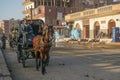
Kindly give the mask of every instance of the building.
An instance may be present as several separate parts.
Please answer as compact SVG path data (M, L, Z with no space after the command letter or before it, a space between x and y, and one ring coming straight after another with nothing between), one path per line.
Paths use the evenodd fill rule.
M19 21L21 20L17 20L11 19L9 21L9 32L10 34L13 29L18 28L19 24Z
M30 20L31 19L39 19L48 24L59 25L61 24L61 21L64 21L64 15L76 12L85 10L86 9L93 8L96 6L93 4L97 4L98 3L94 1L98 1L96 0L26 0L22 3L23 5L24 7L25 5L25 11L24 9L23 14L25 14L25 17ZM104 2L105 1L107 0L102 0ZM110 3L111 0L109 0ZM101 0L99 0L100 2ZM102 6L102 3L101 4Z
M0 21L0 39L3 33L1 26L2 21Z
M7 20L2 20L1 23L1 27L3 31L3 34L4 32L7 36L8 35L9 29L9 21Z
M64 17L66 14L70 14L76 12L82 11L88 9L95 8L106 5L113 4L113 1L114 0L26 0L22 3L23 5L24 7L25 5L25 11L24 9L23 13L27 19L39 19L43 21L44 23L56 25L61 25L62 21L64 21ZM116 3L119 1L117 0L118 1L114 1Z
M43 21L44 23L56 25L60 23L58 22L63 20L63 16L66 14L73 12L74 12L78 11L73 7L74 5L70 3L72 2L69 2L74 0L26 0L23 2L23 6L25 6L25 10L23 11L23 15L24 13L27 19L39 19Z
M69 14L65 16L65 20L68 22L70 22L74 24L74 27L77 23L81 26L79 26L82 30L82 38L86 39L87 38L92 39L96 37L98 35L99 31L101 31L105 34L103 38L102 36L102 39L111 39L112 37L112 28L116 27L120 27L120 13L119 15L120 11L120 4L110 4L112 5L108 5L92 9L90 9L82 11L75 13Z
M0 21L0 28L1 26L1 22L3 21Z
M19 24L19 20L9 19L11 20L2 20L1 23L1 27L4 34L8 37L11 32L11 31L13 28L17 28L19 26L18 22Z

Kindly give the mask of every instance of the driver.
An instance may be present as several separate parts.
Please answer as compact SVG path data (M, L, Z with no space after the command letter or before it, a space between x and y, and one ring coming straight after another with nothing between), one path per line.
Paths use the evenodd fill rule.
M22 27L23 35L23 40L24 42L23 43L27 44L25 43L32 44L32 42L34 35L33 30L29 22L25 19L23 21L23 29Z

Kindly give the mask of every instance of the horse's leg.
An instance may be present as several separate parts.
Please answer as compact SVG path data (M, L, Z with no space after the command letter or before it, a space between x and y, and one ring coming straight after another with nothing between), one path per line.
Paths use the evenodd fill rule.
M35 53L36 65L36 70L39 70L39 51L38 53L36 49L34 52Z
M44 50L44 49L43 47L40 51L41 63L41 73L44 75L46 72L45 65L46 67L45 63L46 57Z
M39 54L40 58L40 62L41 72L44 76L44 58L43 60L44 56L43 58L44 54L43 56L44 51L43 48L40 48L40 56Z
M39 53L38 49L34 50L37 52L35 52L36 62L36 69L39 70L40 64L40 51Z
M50 56L49 55L50 48L48 47L46 50L46 65L50 64L49 63Z
M36 70L40 70L38 68L38 59L37 54L35 49L34 51L36 63Z
M43 74L47 73L46 72L46 61L47 57L45 53L43 55Z

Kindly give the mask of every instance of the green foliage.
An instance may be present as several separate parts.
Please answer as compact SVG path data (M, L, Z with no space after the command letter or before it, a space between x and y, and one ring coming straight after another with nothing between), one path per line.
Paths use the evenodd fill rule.
M0 34L3 34L3 31L1 27L0 28Z

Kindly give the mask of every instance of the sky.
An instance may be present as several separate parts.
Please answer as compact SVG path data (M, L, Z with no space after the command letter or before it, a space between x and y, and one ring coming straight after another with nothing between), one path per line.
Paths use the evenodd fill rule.
M23 16L22 12L24 10L24 6L21 4L25 1L23 0L0 0L0 21L3 20L8 20L12 18L17 19L23 19L24 18L24 14Z

